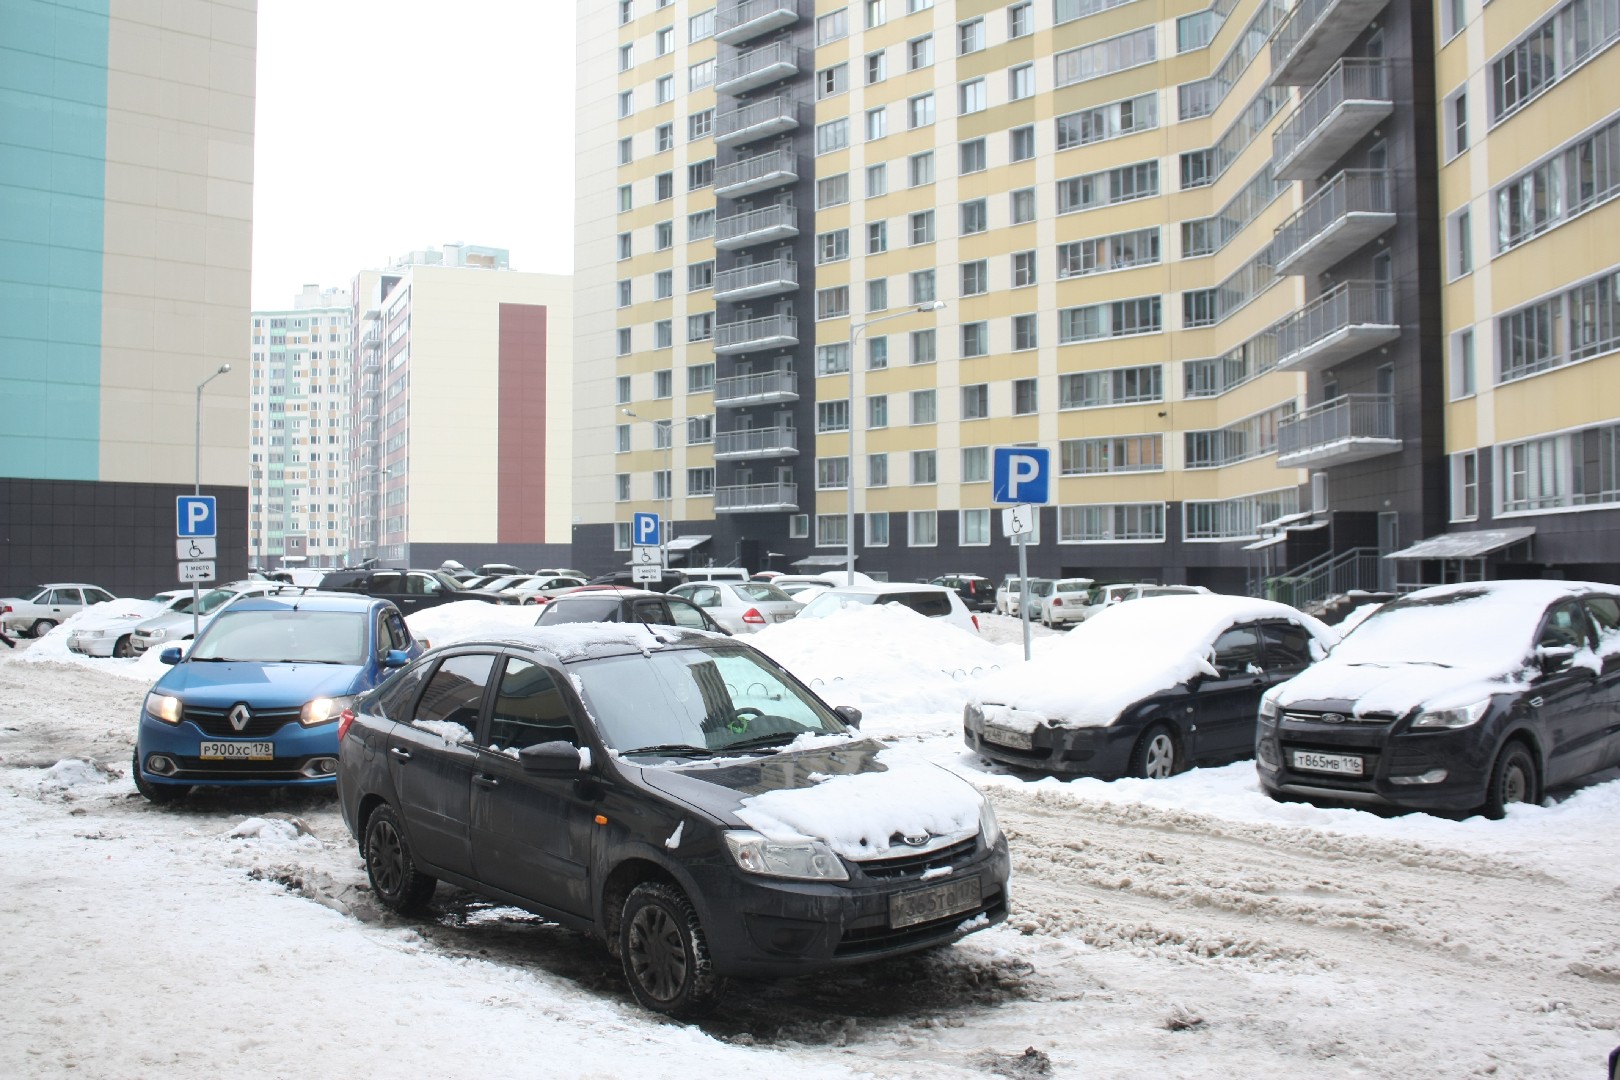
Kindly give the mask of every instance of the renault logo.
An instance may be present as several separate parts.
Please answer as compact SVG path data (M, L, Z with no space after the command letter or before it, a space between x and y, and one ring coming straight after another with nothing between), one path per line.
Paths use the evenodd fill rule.
M240 732L244 730L253 717L247 705L238 703L229 711L228 717L234 730Z

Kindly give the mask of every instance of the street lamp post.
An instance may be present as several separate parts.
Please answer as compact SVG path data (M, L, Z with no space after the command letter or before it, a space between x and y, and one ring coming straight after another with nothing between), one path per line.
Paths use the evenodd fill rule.
M855 432L856 398L856 343L860 334L873 324L914 314L941 310L947 305L942 301L933 301L859 323L851 322L849 331L847 348L848 382L848 439L846 531L846 585L854 585L855 559L855 506L856 484Z
M200 449L201 427L201 405L203 389L213 379L230 371L232 366L228 363L224 363L213 373L196 385L194 444L194 496L200 496ZM200 616L198 611L199 589L197 581L193 581L192 609L193 613L193 631L192 640L195 641L199 631Z
M666 508L666 517L660 528L660 551L663 570L668 571L670 565L669 558L669 542L673 537L673 476L672 472L673 418L660 420L640 417L636 412L629 408L621 409L623 415L651 424L655 429L664 428L664 438L666 490L665 494Z

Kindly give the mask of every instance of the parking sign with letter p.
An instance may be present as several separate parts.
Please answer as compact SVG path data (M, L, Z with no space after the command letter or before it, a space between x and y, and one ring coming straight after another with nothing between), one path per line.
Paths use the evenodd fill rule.
M994 447L992 451L992 502L998 504L1018 504L1045 505L1050 503L1050 451L1044 448L1034 447Z

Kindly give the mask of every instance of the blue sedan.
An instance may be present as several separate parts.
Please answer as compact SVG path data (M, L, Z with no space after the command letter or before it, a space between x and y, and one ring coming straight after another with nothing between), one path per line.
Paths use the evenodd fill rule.
M303 592L241 598L220 611L185 656L177 646L165 650L159 658L173 667L155 684L142 705L132 771L137 789L152 803L169 802L186 794L193 785L260 786L326 786L335 783L338 748L338 721L354 700L423 652L392 602L368 597Z

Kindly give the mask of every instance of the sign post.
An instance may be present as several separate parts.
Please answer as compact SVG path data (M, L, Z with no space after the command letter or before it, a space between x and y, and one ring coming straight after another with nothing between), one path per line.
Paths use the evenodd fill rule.
M215 559L217 552L217 509L215 496L188 495L176 497L178 580L192 583L193 643L199 632L200 622L198 582L215 581Z
M660 581L667 566L667 555L661 542L659 514L647 512L635 512L632 521L632 582L643 583Z
M992 448L992 502L1003 505L1003 528L1006 535L1016 538L1020 579L1019 598L1025 661L1031 658L1030 596L1027 566L1027 542L1035 528L1039 506L1050 503L1050 451L1039 447L1016 446Z

